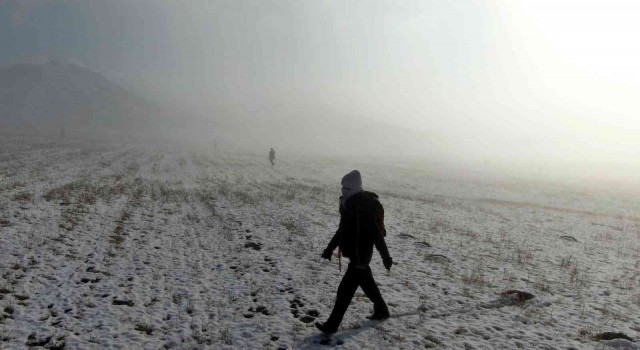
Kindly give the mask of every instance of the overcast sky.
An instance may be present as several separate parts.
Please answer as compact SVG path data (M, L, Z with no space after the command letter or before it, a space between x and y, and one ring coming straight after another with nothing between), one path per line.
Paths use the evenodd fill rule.
M150 96L214 115L221 108L257 118L276 118L282 113L312 122L318 118L359 118L370 118L421 133L455 156L477 158L557 160L638 164L640 153L640 1L588 1L537 0L525 1L436 1L420 0L392 1L360 0L321 1L91 0L28 1L0 0L0 64L50 57L81 63L118 83Z

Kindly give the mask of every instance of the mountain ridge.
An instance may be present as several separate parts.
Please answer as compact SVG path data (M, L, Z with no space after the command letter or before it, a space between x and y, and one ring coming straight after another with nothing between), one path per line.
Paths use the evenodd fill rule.
M62 128L68 130L99 129L120 129L141 128L154 125L178 126L182 123L177 117L181 112L143 97L109 81L106 77L92 70L70 63L52 61L42 64L20 63L0 68L0 127L7 131L20 132L32 132L46 134L58 132Z

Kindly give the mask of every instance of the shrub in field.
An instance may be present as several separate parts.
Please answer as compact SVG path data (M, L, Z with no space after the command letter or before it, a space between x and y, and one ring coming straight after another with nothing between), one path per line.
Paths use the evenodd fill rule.
M612 233L610 232L602 232L604 233L599 233L595 236L595 240L601 242L605 243L609 243L613 242L614 238Z
M551 287L550 283L546 278L544 275L539 275L536 279L533 284L533 288L540 291L544 292L551 293Z
M227 197L227 198L231 196L232 190L232 185L227 181L222 181L218 186L218 192L220 196Z
M138 331L147 335L151 335L153 331L153 329L150 325L142 323L138 324L137 324L134 329L137 331Z
M248 190L233 190L232 192L232 196L237 199L241 201L243 204L250 205L254 205L258 202L256 197L251 194L250 194Z
M234 240L235 236L235 235L232 228L228 226L224 226L226 227L223 227L223 237L225 240L230 242Z
M83 191L78 195L77 199L77 203L82 204L95 204L96 200L96 195L93 193L87 191Z
M533 253L528 250L524 249L517 249L517 263L521 265L526 265L530 264L533 259Z
M46 192L43 197L47 201L59 200L64 205L69 205L73 203L82 204L95 204L97 199L101 199L107 201L111 200L114 196L122 192L122 187L118 176L114 177L110 176L106 176L95 179L83 178L51 189Z
M33 200L33 194L30 192L26 191L22 191L14 195L13 199L17 201L24 202L32 202Z
M2 331L0 333L0 341L5 342L11 341L12 337L13 330L8 330L3 327Z
M216 214L215 201L215 196L210 192L204 189L200 189L200 190L196 192L197 196L204 205L210 210L212 214Z
M118 245L124 242L123 230L123 226L119 224L120 225L117 225L112 236L111 235L112 243Z
M428 228L430 232L435 233L442 233L450 231L451 227L449 223L446 221L440 218L435 218L429 222L429 226Z
M166 203L179 203L188 201L191 192L184 188L183 183L171 183L159 181L159 180L148 181L138 178L134 181L133 186L134 190L132 194L134 197L141 198L148 195L153 200L159 200Z
M23 188L27 186L26 185L25 183L20 181L17 181L13 183L9 186L13 189Z
M59 226L60 228L64 228L68 230L72 230L81 220L83 215L86 213L86 209L82 208L81 205L76 206L72 206L66 207L61 211L61 217L62 221Z
M484 278L484 274L482 272L475 270L477 271L471 271L470 273L466 273L462 275L462 282L466 284L473 285L481 287L484 287L487 283Z
M577 263L573 263L566 268L568 272L569 282L576 288L586 287L589 283L589 279L587 273L589 269L583 266L579 266Z
M619 275L614 275L611 279L611 283L615 286L622 289L629 290L633 289L638 283L637 279L638 279L639 272L632 273L626 271Z
M46 201L51 201L55 199L62 199L64 195L65 197L65 192L67 192L66 195L68 198L68 193L64 188L60 187L56 188L54 188L46 192L43 197Z
M220 329L220 340L223 344L228 345L232 345L233 343L232 337L230 332L228 328L225 327Z
M300 220L296 220L289 218L288 218L281 221L281 225L285 228L286 228L289 234L288 240L290 241L294 239L292 238L295 236L303 235L304 233L304 229L302 225L301 224Z

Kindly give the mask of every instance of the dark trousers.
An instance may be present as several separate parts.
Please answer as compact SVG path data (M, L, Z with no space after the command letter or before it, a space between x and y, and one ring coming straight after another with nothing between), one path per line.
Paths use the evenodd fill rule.
M357 266L354 264L349 264L345 274L338 288L336 301L330 316L326 324L332 328L337 328L341 322L346 311L359 285L365 294L374 304L374 313L388 313L388 308L372 275L371 267L367 266Z

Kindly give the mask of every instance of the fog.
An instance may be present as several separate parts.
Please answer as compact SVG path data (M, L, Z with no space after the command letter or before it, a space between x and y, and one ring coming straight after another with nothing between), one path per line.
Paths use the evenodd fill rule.
M142 96L183 111L185 129L177 134L226 147L265 153L272 146L280 156L306 154L402 160L417 164L454 163L458 167L500 173L526 174L531 177L561 176L564 180L593 179L635 182L640 168L640 102L640 47L640 4L634 1L533 1L511 2L473 1L189 1L123 0L101 1L5 1L0 2L0 65L52 58L81 65Z

